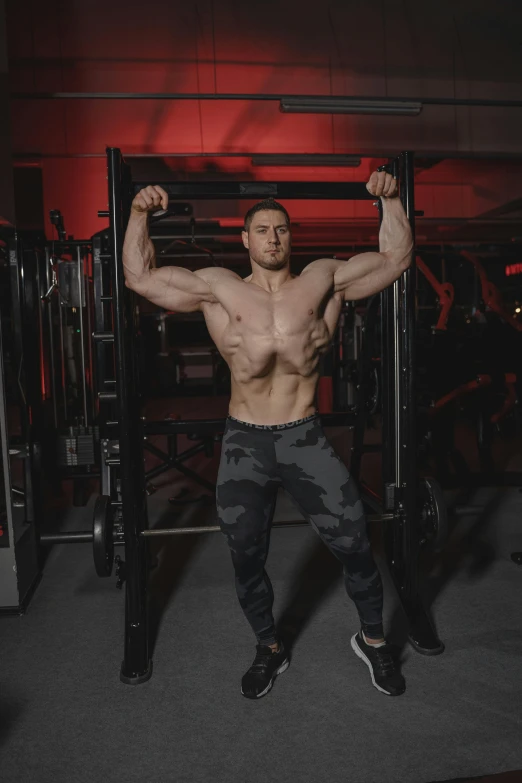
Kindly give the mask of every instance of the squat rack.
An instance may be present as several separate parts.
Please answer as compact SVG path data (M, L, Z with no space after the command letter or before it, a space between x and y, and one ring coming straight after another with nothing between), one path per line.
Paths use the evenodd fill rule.
M111 395L100 393L100 401L115 403L118 421L109 422L118 437L118 455L110 464L118 468L121 500L114 504L121 507L126 564L125 635L120 679L127 684L139 684L149 679L152 673L148 631L146 542L147 536L191 533L201 529L148 530L146 491L143 451L145 434L170 434L181 431L216 433L224 430L225 420L182 422L151 422L149 426L141 419L137 353L137 318L134 294L125 285L122 257L124 236L133 196L148 183L133 181L130 168L117 147L107 149L112 292L99 291L105 301L112 299L114 333L103 338L114 340L115 372L115 390ZM383 407L383 492L381 497L363 486L363 501L378 512L378 519L386 521L385 542L388 567L409 622L409 638L416 651L429 655L441 653L444 648L421 601L418 580L418 557L424 531L420 522L419 495L416 460L414 345L415 315L415 262L407 272L381 295ZM161 182L170 199L258 199L267 198L368 200L373 198L363 182L339 183L196 182ZM391 163L400 183L400 196L413 231L415 227L413 153L405 151ZM353 426L363 412L354 407L340 419L334 414L337 423ZM365 450L359 426L355 447L358 465ZM322 424L328 424L328 416L321 416Z

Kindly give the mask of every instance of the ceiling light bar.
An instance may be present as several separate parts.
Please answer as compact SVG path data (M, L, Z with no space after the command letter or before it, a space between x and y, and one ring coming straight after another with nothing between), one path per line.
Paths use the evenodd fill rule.
M285 113L340 114L363 114L409 116L418 116L422 110L423 106L421 101L398 100L343 98L308 98L304 96L282 98L280 102L280 110Z
M274 167L297 166L310 166L319 167L323 166L334 167L359 167L362 159L358 156L354 156L341 154L260 154L252 156L252 166L270 166Z

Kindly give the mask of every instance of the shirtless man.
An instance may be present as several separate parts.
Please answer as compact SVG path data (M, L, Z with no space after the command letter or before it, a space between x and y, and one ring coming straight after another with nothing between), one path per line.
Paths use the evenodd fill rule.
M389 173L373 172L367 185L369 192L382 200L383 216L379 238L380 251L359 254L346 261L324 258L311 262L298 277L290 273L291 234L289 217L284 207L271 199L253 206L246 215L242 239L250 258L252 273L244 279L228 269L212 267L194 272L178 267L154 268L154 248L148 233L148 214L168 206L168 195L160 186L147 186L134 197L123 250L126 285L159 306L178 312L202 311L211 337L231 370L231 400L223 441L216 495L220 525L230 547L239 602L257 640L256 658L242 680L242 695L255 700L269 692L275 678L290 665L282 640L278 639L272 613L273 591L265 569L270 530L278 487L285 488L333 554L342 562L346 592L356 605L362 629L352 637L351 647L369 668L373 685L386 695L402 695L406 686L384 637L382 616L383 596L382 583L369 546L363 507L354 481L326 439L319 422L315 404L319 360L333 337L344 300L364 299L388 287L410 266L413 244L409 223L397 194L397 183Z

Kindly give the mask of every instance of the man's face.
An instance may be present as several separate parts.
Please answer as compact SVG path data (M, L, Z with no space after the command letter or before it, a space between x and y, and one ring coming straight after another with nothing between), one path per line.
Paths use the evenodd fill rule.
M243 245L248 249L251 260L263 268L276 271L285 267L289 261L291 249L291 232L284 213L274 210L263 210L254 214L248 231L242 231Z

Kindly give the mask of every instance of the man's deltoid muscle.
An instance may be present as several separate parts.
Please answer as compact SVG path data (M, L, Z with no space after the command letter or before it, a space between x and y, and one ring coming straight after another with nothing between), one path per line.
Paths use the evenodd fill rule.
M292 497L333 554L342 562L346 590L357 610L362 630L352 636L352 649L369 667L373 686L390 696L403 693L406 686L384 637L382 621L382 583L370 550L363 507L354 481L322 432L315 405L320 356L327 350L335 332L343 301L363 299L388 287L410 266L412 251L411 229L398 196L396 179L384 172L373 172L366 188L383 203L383 217L379 237L379 251L359 254L346 261L322 258L310 263L298 277L290 274L291 222L285 207L270 199L253 206L246 214L242 240L251 262L251 274L244 279L228 269L211 267L194 272L178 267L155 268L154 247L148 233L148 214L168 205L168 194L157 185L142 189L134 199L124 245L123 261L127 286L158 305L175 312L203 312L209 333L231 371L231 398L224 436L216 492L219 522L231 550L239 602L257 640L256 659L242 679L242 694L255 699L269 692L276 676L290 665L284 641L279 638L272 613L273 591L264 567L277 491L281 485Z

